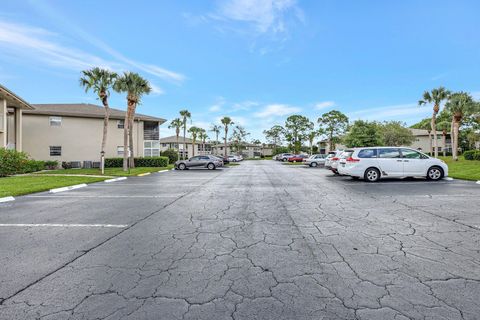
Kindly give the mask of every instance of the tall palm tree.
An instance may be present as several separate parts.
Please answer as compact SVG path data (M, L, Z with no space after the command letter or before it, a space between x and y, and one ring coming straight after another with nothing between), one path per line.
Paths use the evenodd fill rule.
M199 134L203 129L193 126L189 128L188 132L191 133L192 139L192 156L195 156L195 150L196 140Z
M224 155L226 158L227 154L227 144L228 130L229 126L233 125L234 123L230 117L226 116L221 119L221 122L224 126L224 133L225 131L224 140Z
M433 112L431 120L431 129L433 133L433 144L435 157L438 157L437 139L436 122L436 116L440 110L440 106L441 102L448 99L450 92L443 87L438 87L440 88L433 89L429 92L430 91L425 91L423 95L423 99L418 102L420 106L429 103L433 103Z
M135 168L134 162L133 133L133 122L136 109L137 106L141 101L142 96L151 92L151 87L148 81L140 76L139 74L131 72L124 72L124 74L116 79L113 88L116 91L120 93L127 93L127 111L124 123L124 146L123 169L126 172L129 168ZM131 151L129 156L127 150Z
M108 125L110 113L108 98L110 94L110 90L112 87L117 77L117 74L106 69L96 67L91 69L82 71L83 76L80 79L80 85L85 88L85 92L91 90L99 97L97 98L101 100L105 110L103 128L103 133L101 145L101 155L100 159L101 167L101 173L104 174L104 162L105 148L107 139Z
M458 159L458 146L459 128L463 118L467 115L474 114L480 111L480 107L479 103L474 102L471 96L465 92L453 93L446 105L446 109L452 114L452 125L453 129L452 146L452 155L454 160L457 161Z
M176 118L171 121L169 126L167 127L170 129L175 129L177 146L177 160L181 160L180 159L179 140L180 130L183 125L183 123L181 119L180 118Z
M315 139L319 134L319 131L315 130L311 130L307 135L307 138L309 142L310 150L310 155L314 154L313 153L313 143Z
M204 156L205 154L205 149L206 139L208 139L208 136L205 129L200 129L199 135L198 136L199 138L202 142L202 149Z
M442 121L438 123L437 122L437 126L442 132L442 141L443 147L442 151L444 158L446 155L446 139L448 131L451 131L451 123L448 121Z
M211 132L215 132L214 133L216 137L215 144L217 146L219 143L218 136L219 138L220 130L223 128L219 125L213 124L212 125L210 129ZM218 152L216 151L215 151L216 153Z
M185 161L186 157L186 152L188 148L187 149L186 140L187 123L187 119L191 119L191 113L187 110L185 109L180 111L180 115L182 119L183 129L183 143L184 147L183 158Z

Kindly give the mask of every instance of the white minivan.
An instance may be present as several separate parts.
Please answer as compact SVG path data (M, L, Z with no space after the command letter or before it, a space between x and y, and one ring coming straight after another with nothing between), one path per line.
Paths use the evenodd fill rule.
M366 181L371 182L375 182L382 178L393 177L399 178L410 177L425 177L430 180L439 180L448 175L448 166L442 160L434 158L413 149L402 147L366 147L362 148L354 148L346 150L342 157L339 161L338 172L343 175L349 175L355 178L362 178Z

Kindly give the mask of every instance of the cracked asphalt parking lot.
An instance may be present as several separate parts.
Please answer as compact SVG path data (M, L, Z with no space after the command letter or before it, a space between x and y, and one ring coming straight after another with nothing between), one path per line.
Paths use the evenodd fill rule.
M325 169L287 166L271 161L244 161L240 166L212 171L203 170L173 171L111 183L96 183L85 188L52 195L43 193L18 198L13 202L0 204L0 286L0 319L348 319L480 319L480 186L470 182L452 181L429 182L421 180L394 180L371 184L342 177L334 177ZM39 224L30 227L15 224Z

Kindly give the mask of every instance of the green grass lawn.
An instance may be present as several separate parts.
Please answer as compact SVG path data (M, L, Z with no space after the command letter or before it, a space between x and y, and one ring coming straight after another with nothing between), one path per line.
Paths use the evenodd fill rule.
M227 164L225 164L223 165L227 167L234 166L239 166L240 164L241 163L237 163L231 162Z
M19 176L0 178L0 197L13 196L17 196L37 192L45 191L50 189L74 185L84 183L89 183L102 181L108 178L98 177L53 176L45 176L37 175L35 176Z
M173 169L173 164L166 167L139 167L132 169L128 172L124 172L122 168L105 168L105 176L134 176L140 174L151 172L156 172L162 170ZM100 169L60 169L58 170L51 170L38 173L39 174L69 174L90 175L101 175Z
M480 161L470 160L465 160L461 155L458 161L453 161L451 157L438 157L446 162L449 168L449 176L453 178L468 180L480 180Z

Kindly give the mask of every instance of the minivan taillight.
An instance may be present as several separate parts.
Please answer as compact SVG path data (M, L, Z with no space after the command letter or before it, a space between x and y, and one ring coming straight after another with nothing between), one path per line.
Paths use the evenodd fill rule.
M333 156L332 161L337 161L340 159L338 157L334 157Z
M350 157L345 160L348 162L359 162L360 160L361 159L357 159L355 158Z

